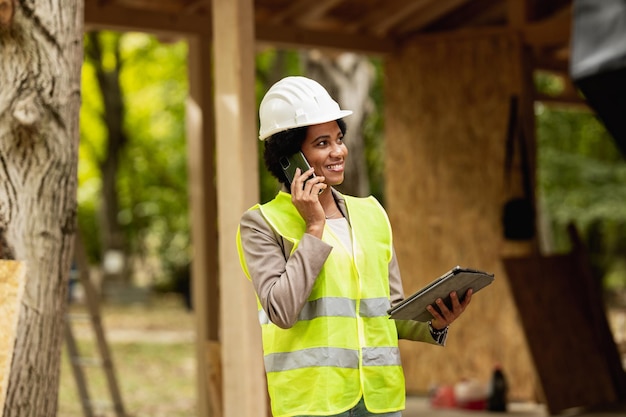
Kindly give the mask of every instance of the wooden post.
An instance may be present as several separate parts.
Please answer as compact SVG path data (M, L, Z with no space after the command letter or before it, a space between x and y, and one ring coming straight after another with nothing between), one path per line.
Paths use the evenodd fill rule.
M257 151L258 141L255 95L255 56L253 0L213 0L212 5L216 128L219 252L220 297L222 301L220 311L220 329L223 387L223 416L257 417L266 408L266 388L263 368L260 329L257 317L256 302L251 284L246 280L240 267L236 247L235 238L239 220L244 211L258 201L259 196Z
M189 70L189 95L186 112L189 171L189 190L191 205L191 229L193 246L192 267L192 303L196 321L197 395L197 408L199 416L209 416L211 407L206 373L207 349L207 342L217 343L219 331L218 255L217 234L217 198L215 184L215 144L213 98L211 78L211 41L209 35L199 35L188 38L189 50L188 66Z
M7 388L16 337L19 313L25 286L25 267L23 263L15 261L0 260L0 413L4 408Z

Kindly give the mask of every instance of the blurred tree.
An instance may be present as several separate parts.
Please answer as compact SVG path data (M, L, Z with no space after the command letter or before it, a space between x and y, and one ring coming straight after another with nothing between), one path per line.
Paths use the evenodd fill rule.
M120 85L120 74L123 64L120 58L120 44L121 34L114 32L99 32L91 31L86 34L85 45L85 59L92 66L102 96L103 108L100 115L107 134L106 146L102 155L97 157L102 179L101 200L99 215L99 226L103 264L103 279L105 284L113 279L128 283L129 271L127 259L128 250L126 240L118 218L120 207L117 186L118 171L123 151L129 140L124 129L124 122L125 112L122 92ZM113 266L112 262L118 264Z
M87 53L83 69L84 92L81 113L81 152L79 202L80 206L79 219L92 260L101 261L109 241L121 242L133 265L135 282L172 286L171 278L174 273L185 270L189 260L187 173L184 116L184 105L187 93L186 46L184 42L163 43L153 36L137 33L100 32L87 38L88 48L92 48L97 40L101 52L91 51L91 58ZM119 228L122 238L98 239L103 227L114 222ZM109 211L106 222L98 222L96 213L101 205ZM123 108L122 115L108 115L109 109L116 113ZM109 197L118 200L105 202ZM98 80L116 78L103 82Z
M367 172L364 132L365 121L372 110L373 103L370 95L375 76L375 68L370 60L365 56L352 53L331 54L325 54L317 50L312 50L302 53L302 57L306 75L320 82L339 103L341 108L352 110L353 114L345 118L348 131L346 138L346 144L349 150L349 156L346 161L344 181L337 189L347 194L357 196L366 196L370 194L369 178Z

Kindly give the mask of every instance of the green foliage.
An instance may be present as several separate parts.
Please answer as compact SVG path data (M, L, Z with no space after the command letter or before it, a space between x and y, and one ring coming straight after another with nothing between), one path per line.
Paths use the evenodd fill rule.
M593 269L599 277L604 278L605 285L614 289L626 287L626 195L626 164L613 139L593 114L587 110L560 109L537 105L536 110L537 117L538 165L538 195L540 203L549 221L555 251L560 252L568 251L570 243L566 231L567 224L573 223L577 226L589 251ZM538 84L541 88L556 89L549 76L543 76Z
M372 59L376 75L371 93L371 97L374 104L365 121L364 132L365 154L367 170L371 194L374 196L384 205L384 159L385 152L384 129L384 117L383 113L384 105L383 90L384 92L383 77L383 66L381 61L377 59Z
M167 272L189 262L189 236L187 182L187 159L185 135L185 102L188 89L186 65L187 47L185 42L162 44L154 37L146 34L101 32L99 36L103 45L103 61L106 67L113 66L117 58L121 62L120 82L125 105L124 129L129 141L124 149L118 175L117 189L120 199L120 210L118 216L130 243L130 252L145 261L157 261ZM102 96L96 80L93 65L86 59L83 66L83 104L81 110L81 132L78 199L79 203L79 224L86 241L89 254L97 260L100 254L97 215L100 205L101 180L99 166L104 157L107 134L103 118ZM115 57L110 41L120 36L120 57Z

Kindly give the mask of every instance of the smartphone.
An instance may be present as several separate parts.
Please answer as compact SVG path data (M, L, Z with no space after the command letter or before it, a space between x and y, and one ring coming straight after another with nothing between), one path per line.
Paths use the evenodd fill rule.
M302 152L298 152L288 157L282 157L279 161L288 181L287 187L290 188L295 175L296 168L300 168L302 174L303 173L311 168L303 153ZM311 175L307 180L315 177L315 174L311 174Z

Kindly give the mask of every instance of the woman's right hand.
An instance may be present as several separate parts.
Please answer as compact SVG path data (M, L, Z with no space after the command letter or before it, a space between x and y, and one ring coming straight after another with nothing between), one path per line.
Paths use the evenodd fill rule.
M306 232L315 236L321 239L325 223L325 213L319 200L319 195L328 187L324 182L325 178L322 176L318 176L308 179L314 172L314 167L302 173L300 168L296 168L294 179L291 185L291 198L294 205L305 221L307 227Z

